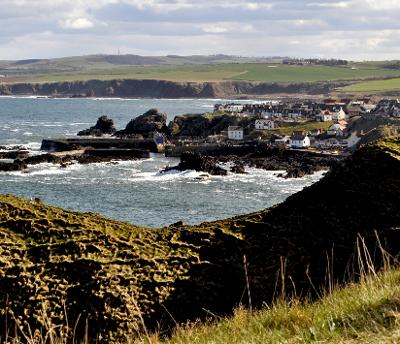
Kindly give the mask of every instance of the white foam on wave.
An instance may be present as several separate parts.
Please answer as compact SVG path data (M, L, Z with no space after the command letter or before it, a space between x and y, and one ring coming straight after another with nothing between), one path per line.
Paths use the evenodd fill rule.
M41 146L41 142L29 142L26 144L24 144L24 146L28 147L29 150L35 151L39 150Z
M129 181L134 182L159 182L161 183L175 181L191 181L195 182L204 181L208 181L210 180L197 179L203 177L201 176L206 174L203 172L199 172L192 170L182 171L172 170L167 172L145 172L133 173L128 179Z
M67 124L70 126L88 125L90 125L90 123L86 122L74 122L72 123Z

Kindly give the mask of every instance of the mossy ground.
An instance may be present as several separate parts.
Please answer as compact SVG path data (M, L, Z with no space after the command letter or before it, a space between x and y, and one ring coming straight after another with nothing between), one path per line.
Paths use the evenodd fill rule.
M243 256L247 257L248 283L251 287L252 304L257 310L275 299L277 290L286 290L302 298L318 297L317 291L327 287L326 273L329 266L334 266L331 281L339 284L358 272L354 265L355 242L362 237L373 258L372 264L380 264L383 258L376 249L377 235L387 251L394 255L400 253L400 165L398 157L400 150L400 139L393 138L374 145L363 147L352 156L332 169L321 181L290 197L283 203L270 209L230 219L193 226L179 225L158 229L141 228L93 214L81 214L43 205L40 201L25 200L12 196L0 196L0 284L1 334L15 329L14 324L21 331L46 328L47 318L56 325L79 322L77 329L78 336L84 335L86 323L94 342L122 342L128 333L139 334L145 328L167 330L179 323L198 318L206 318L211 314L226 316L238 306L248 304ZM284 266L284 278L279 276Z

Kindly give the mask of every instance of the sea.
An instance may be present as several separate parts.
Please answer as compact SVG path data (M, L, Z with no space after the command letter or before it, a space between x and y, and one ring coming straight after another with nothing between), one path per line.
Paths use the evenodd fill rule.
M277 176L279 172L247 168L248 174L236 174L230 173L226 176L213 176L204 180L198 178L200 173L195 171L159 173L165 166L179 164L179 159L166 157L161 154L152 154L150 158L144 160L84 165L77 164L64 168L50 164L42 164L29 167L28 171L20 172L0 172L0 194L13 194L29 198L41 198L45 203L76 211L99 213L109 217L146 227L163 227L179 221L190 224L195 224L252 212L267 208L282 202L289 196L318 181L322 177L323 172L297 179L284 179ZM172 120L176 115L212 111L214 104L230 102L230 99L114 99L92 98L77 99L64 98L18 97L0 97L0 146L23 145L33 153L38 155L42 139L47 138L72 137L79 131L94 125L98 117L105 114L113 119L118 130L122 129L132 119L152 108L156 108L168 114L168 120Z

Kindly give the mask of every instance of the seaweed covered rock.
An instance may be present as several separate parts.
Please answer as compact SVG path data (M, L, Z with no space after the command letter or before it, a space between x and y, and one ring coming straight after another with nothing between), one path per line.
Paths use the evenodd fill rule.
M107 134L111 135L115 133L116 129L114 125L114 121L110 118L109 118L105 115L100 117L99 117L96 124L88 129L80 131L77 135L80 136L101 136L105 134Z
M168 134L168 128L166 124L167 119L167 115L165 113L161 113L158 109L149 109L146 113L131 120L127 125L125 129L117 132L116 135L121 136L142 135L145 137L152 137L153 133L156 132Z
M0 315L0 330L5 334L7 325L14 330L16 320L20 329L46 329L50 320L55 326L66 324L77 324L75 333L79 338L84 338L86 325L92 342L111 343L126 342L129 335L133 336L143 330L143 321L149 329L160 324L167 326L170 319L181 322L213 314L225 314L231 312L237 305L246 303L246 282L243 256L247 258L247 274L253 305L258 307L271 300L277 290L296 288L297 295L305 295L324 286L327 281L327 268L333 266L330 276L331 281L344 281L351 271L357 271L354 254L358 243L370 249L372 259L378 266L382 258L377 247L377 236L381 246L395 258L400 252L400 139L393 139L362 148L346 160L334 166L322 180L294 195L281 204L270 209L229 219L192 226L181 224L160 229L141 228L93 214L83 214L46 206L41 201L30 201L11 196L0 196L0 307L3 311Z
M182 153L180 162L177 166L169 167L165 168L162 172L167 172L173 170L181 171L190 170L194 170L200 172L204 172L208 173L212 175L223 175L221 176L227 175L227 171L217 165L217 160L211 157L203 155L197 152L190 151Z

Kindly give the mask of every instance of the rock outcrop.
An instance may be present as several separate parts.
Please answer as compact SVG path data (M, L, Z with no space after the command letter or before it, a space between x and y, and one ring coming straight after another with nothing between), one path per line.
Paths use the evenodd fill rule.
M0 171L3 172L7 172L22 171L27 168L27 166L25 162L21 160L17 159L12 162L1 162L0 160Z
M80 136L101 136L105 134L111 135L115 133L116 131L113 120L104 115L104 116L99 117L96 124L88 129L80 131L77 135Z
M217 160L209 156L205 156L199 153L195 152L184 152L181 156L181 161L177 166L169 167L165 168L162 172L163 173L173 170L179 171L194 170L200 172L204 172L208 173L212 175L223 175L221 176L227 175L227 171L217 165Z
M369 249L374 263L378 266L382 260L376 238L380 237L380 245L395 258L400 252L400 139L390 139L375 145L363 147L346 160L334 166L322 180L294 195L275 207L251 214L194 226L185 225L186 218L178 225L160 229L141 228L93 214L82 214L46 206L39 200L29 201L10 196L0 196L0 309L0 326L4 334L6 324L12 329L47 329L50 320L55 326L66 324L66 315L70 324L76 324L77 341L85 335L85 325L92 341L106 343L126 342L129 335L133 336L143 330L143 321L149 329L161 325L161 331L168 327L168 319L181 322L214 314L226 314L239 304L246 304L246 282L243 256L247 257L247 272L253 307L258 307L271 300L276 292L283 289L290 294L296 288L296 295L313 294L330 281L345 281L351 271L357 272L357 260L354 255L358 244ZM327 280L328 266L333 267Z
M125 129L117 132L116 135L119 136L124 136L141 135L144 137L152 137L154 132L163 133L168 134L167 120L167 116L165 113L161 113L158 109L149 109L146 113L131 120L127 125Z

